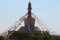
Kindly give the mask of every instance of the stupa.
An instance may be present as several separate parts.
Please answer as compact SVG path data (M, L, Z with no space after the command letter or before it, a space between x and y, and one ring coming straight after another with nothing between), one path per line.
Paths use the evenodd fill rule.
M35 26L35 18L34 17L32 17L32 13L31 10L32 10L32 7L31 7L31 2L28 3L28 12L27 12L27 18L24 18L24 26L21 27L21 28L18 29L17 31L11 31L9 32L8 36L10 40L23 40L24 38L26 38L27 35L28 35L28 37L31 37L35 35L35 36L38 36L38 35L42 36L43 34L44 33L44 35L47 35L48 34L49 35L49 33L47 31L46 34L44 33L45 31L42 31L43 33L41 33L41 30L38 27ZM10 35L10 33L13 33ZM34 34L34 35L31 34ZM37 34L39 34L37 35ZM36 35L35 34L36 34ZM35 38L34 38L35 39ZM37 39L38 39L38 38ZM33 39L32 40L33 40Z

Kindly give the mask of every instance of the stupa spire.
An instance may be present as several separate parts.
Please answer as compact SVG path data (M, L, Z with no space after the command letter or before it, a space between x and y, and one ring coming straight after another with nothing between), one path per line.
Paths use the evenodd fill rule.
M32 8L31 6L31 2L29 2L28 7L28 18L32 17L31 16L31 12Z

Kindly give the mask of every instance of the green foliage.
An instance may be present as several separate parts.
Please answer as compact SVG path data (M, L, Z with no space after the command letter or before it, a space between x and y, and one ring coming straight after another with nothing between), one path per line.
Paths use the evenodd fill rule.
M45 33L41 33L41 32L27 32L27 33L23 33L21 34L19 33L19 34L16 34L18 37L21 38L21 40L60 40L60 36L53 36L46 32ZM14 35L14 34L13 35ZM14 36L15 37L15 36Z
M3 40L3 36L0 36L0 40Z
M45 35L43 35L40 33L26 33L26 34L23 39L24 40L51 40L51 38L49 34Z

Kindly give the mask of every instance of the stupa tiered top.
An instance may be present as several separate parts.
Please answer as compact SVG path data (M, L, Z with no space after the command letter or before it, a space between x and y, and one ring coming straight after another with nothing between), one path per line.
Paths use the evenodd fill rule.
M27 18L24 19L24 22L25 26L20 28L19 31L26 32L31 31L35 31L40 30L36 27L35 26L35 18L32 17L32 12L31 14L32 7L31 6L31 2L29 2L28 6L28 10L27 14L28 14Z

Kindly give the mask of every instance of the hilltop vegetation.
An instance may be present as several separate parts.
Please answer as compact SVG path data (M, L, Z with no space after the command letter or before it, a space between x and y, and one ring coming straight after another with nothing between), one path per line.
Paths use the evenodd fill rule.
M49 33L38 33L38 32L37 33L33 33L33 32L32 33L29 33L29 32L28 33L21 33L20 35L19 34L17 34L16 35L13 33L12 36L9 36L13 38L9 38L11 40L11 39L13 40L16 39L16 40L60 40L60 36L56 36L56 35L50 35ZM0 36L0 40L4 40L4 37L3 36ZM19 37L17 38L17 36ZM17 39L20 38L20 39ZM15 36L13 37L13 36ZM15 37L15 38L14 38Z
M60 40L60 37L59 36L55 36L55 35L54 36L49 34L50 33L32 32L32 33L29 33L29 32L28 33L21 33L21 34L17 34L17 33L15 33L16 35L14 36L14 33L13 34L14 37L13 37L13 40L14 38L17 39L17 35L20 40ZM15 37L16 37L16 38Z
M0 40L4 40L4 37L2 36L0 36Z

